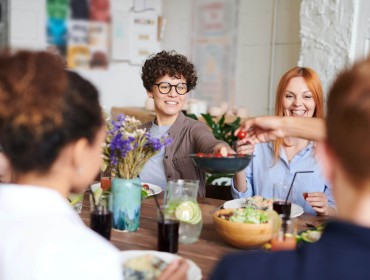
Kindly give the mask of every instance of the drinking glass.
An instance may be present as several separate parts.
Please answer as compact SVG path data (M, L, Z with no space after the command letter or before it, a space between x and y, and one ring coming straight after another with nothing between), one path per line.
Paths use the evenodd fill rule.
M78 194L70 193L67 197L71 205L75 211L79 214L81 214L83 203L83 193Z
M197 197L199 186L199 180L186 180L180 179L178 180L172 180L168 181L166 194L165 195L165 203L174 209L176 209L176 217L180 220L179 235L179 242L185 244L190 244L196 242L199 238L202 228L202 213L200 208L197 202Z
M111 200L111 194L108 192L103 192L99 197L90 192L90 228L105 238L109 240L111 235L112 217L111 206L110 208Z
M158 235L158 244L157 242L158 251L173 253L177 253L178 249L179 229L179 222L176 218L174 209L168 206L169 205L160 206L160 207L157 211Z
M288 218L284 215L279 215L282 219L282 225L279 231L273 235L272 239L271 240L271 250L273 251L286 250L294 250L296 247L296 223L295 219L290 219Z
M105 169L107 170L101 171L100 178L101 188L105 191L109 190L111 187L113 176L111 168L110 169L109 167Z
M292 194L292 190L289 191L290 187L289 185L281 183L274 183L273 186L273 201L274 199L273 206L273 210L275 210L278 214L282 214L287 216L288 217L290 216L291 212Z

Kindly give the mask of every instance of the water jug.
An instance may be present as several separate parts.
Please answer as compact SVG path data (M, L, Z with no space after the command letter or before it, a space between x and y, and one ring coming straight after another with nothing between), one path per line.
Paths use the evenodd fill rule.
M165 196L165 203L175 212L176 218L180 221L179 234L179 242L184 244L188 244L196 242L199 238L201 232L202 226L202 215L201 210L197 202L197 197L199 186L199 180L181 180L174 180L168 181L167 186L167 190Z

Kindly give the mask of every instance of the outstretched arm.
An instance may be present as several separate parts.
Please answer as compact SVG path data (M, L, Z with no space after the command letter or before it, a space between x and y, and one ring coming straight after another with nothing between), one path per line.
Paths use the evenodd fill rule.
M323 140L326 136L326 132L324 119L318 118L296 117L263 116L248 119L242 124L240 128L236 130L234 134L237 136L240 130L247 132L246 138L253 144L261 142L267 142L285 137L295 137L318 141Z

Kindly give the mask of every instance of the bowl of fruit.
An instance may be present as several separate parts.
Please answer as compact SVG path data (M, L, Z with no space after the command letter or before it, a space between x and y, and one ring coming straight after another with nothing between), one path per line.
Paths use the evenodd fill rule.
M218 233L226 242L235 247L242 248L255 248L261 246L271 240L273 233L279 230L281 226L281 220L277 213L273 211L256 210L251 208L238 208L234 209L223 209L216 211L213 215L213 222Z
M220 154L210 154L198 153L196 154L191 154L190 156L197 167L201 170L208 173L235 173L244 169L247 167L254 155L240 154L228 154L225 158Z

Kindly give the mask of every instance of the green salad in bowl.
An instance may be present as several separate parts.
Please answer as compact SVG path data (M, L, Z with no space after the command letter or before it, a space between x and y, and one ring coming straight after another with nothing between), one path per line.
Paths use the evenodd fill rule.
M233 210L233 215L229 216L229 221L234 222L243 223L247 223L258 224L267 223L269 219L269 215L268 212L260 211L256 210L252 208L241 208Z

